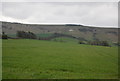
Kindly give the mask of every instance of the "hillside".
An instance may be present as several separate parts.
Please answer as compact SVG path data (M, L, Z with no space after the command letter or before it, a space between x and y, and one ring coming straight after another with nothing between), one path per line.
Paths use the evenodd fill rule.
M16 23L6 22L2 22L2 29L6 34L11 35L15 35L18 30L29 31L30 31L38 35L39 34L47 34L60 33L74 36L75 37L85 40L91 41L94 40L100 40L104 41L117 42L118 40L118 28L106 28L94 27L79 25L48 25L32 24L28 24Z

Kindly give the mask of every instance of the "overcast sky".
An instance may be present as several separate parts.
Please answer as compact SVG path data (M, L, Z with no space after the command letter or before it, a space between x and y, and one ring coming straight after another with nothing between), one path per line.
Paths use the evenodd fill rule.
M79 24L92 26L113 27L118 27L118 7L117 2L2 2L2 14L0 14L1 21L17 22L35 24L53 24L74 23Z

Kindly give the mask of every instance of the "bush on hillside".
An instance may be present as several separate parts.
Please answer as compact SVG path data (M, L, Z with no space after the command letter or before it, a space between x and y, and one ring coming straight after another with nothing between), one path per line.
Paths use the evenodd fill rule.
M2 39L8 39L8 36L4 33L6 32L2 32Z
M90 41L92 42L88 42L88 44L93 45L106 46L110 46L108 42L106 41Z
M79 41L79 44L87 44L83 41Z
M21 31L17 31L17 36L21 38L25 38L32 39L36 39L37 37L33 32L27 31L29 32Z

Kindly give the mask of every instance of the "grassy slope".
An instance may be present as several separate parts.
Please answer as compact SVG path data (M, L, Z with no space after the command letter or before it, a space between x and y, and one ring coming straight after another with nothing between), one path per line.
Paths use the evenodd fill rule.
M8 37L17 37L16 34L7 34Z
M36 34L38 38L39 37L49 37L53 35L52 33L44 33L42 34Z
M31 79L32 78L36 79L43 78L56 78L60 79L61 78L65 79L69 78L76 79L91 79L95 78L99 79L113 78L117 78L117 74L118 70L117 65L118 65L117 60L117 48L115 47L109 47L97 46L83 45L68 43L53 42L48 41L28 40L3 40L3 77L4 79L9 78L17 78L23 79L27 78Z
M74 38L66 37L58 37L53 39L52 40L52 41L65 42L74 43L78 43L80 41Z

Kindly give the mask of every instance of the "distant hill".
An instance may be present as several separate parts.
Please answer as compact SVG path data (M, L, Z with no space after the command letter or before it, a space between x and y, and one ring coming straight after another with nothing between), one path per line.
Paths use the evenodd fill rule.
M116 28L109 28L93 27L81 25L75 25L71 24L61 25L51 25L43 24L45 25L37 24L26 24L18 23L6 22L2 22L2 31L3 31L7 34L17 34L15 33L19 30L28 31L30 31L36 34L45 34L60 33L70 35L71 35L78 38L90 41L95 40L109 41L112 42L118 42L118 30L120 30L120 29Z

